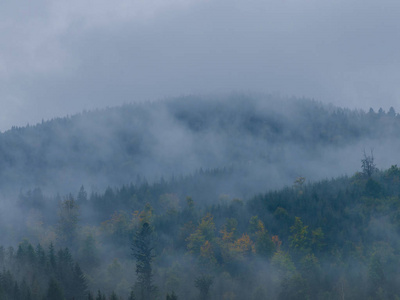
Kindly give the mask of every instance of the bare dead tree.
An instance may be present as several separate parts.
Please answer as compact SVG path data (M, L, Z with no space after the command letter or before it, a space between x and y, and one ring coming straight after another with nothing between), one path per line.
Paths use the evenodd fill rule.
M364 153L363 151L364 156L362 160L361 159L362 165L362 172L367 178L371 177L373 173L377 171L377 170L376 166L374 162L373 149L370 150L370 155L367 155L364 148Z

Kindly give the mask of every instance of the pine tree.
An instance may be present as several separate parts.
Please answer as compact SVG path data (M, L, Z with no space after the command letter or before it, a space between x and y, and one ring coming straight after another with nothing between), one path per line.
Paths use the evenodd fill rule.
M46 254L43 248L40 244L38 244L35 251L36 253L37 261L40 267L44 268L46 264Z
M77 201L78 205L84 205L86 204L88 200L87 193L85 190L83 185L82 185L78 193L77 197Z
M65 299L63 291L58 282L53 278L51 278L49 284L47 292L45 299L48 300L61 300Z
M96 299L97 300L106 300L106 296L104 294L103 295L99 289Z
M57 237L60 244L66 247L70 247L74 245L77 233L78 222L79 214L79 208L76 202L70 193L60 204L59 211L58 210L59 219L57 229L58 236Z
M151 227L148 223L144 223L142 226L135 234L132 246L133 255L136 260L136 268L137 280L136 285L139 290L140 298L142 300L146 299L147 300L153 299L155 294L156 288L153 284L152 263L154 256L154 244L153 231Z
M135 295L133 291L132 290L128 299L129 300L136 300L136 299Z
M56 269L56 262L55 249L53 243L50 243L48 257L48 261L50 269L53 271Z
M85 299L86 297L88 286L86 278L80 267L78 263L75 263L73 277L73 289L74 299L78 300L81 299Z
M118 297L114 291L113 291L110 296L109 300L118 300Z
M83 241L82 245L80 249L80 262L83 268L87 271L89 271L99 266L100 264L99 252L96 245L96 241L92 234L88 234L84 241Z
M13 296L13 300L17 300L21 299L21 291L17 282L14 283Z

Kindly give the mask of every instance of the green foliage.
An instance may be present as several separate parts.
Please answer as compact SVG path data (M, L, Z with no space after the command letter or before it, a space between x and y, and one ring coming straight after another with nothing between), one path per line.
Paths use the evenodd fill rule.
M79 213L79 208L72 195L70 193L60 204L58 213L59 219L57 229L58 235L57 235L59 243L63 246L70 247L75 243L77 234L79 216L80 212Z
M362 160L361 159L362 165L362 171L363 175L369 178L374 174L377 170L376 166L374 162L374 158L372 150L371 149L371 154L369 155L366 154L364 150L364 156Z
M83 218L78 222L83 231L75 230L72 248L61 248L59 235L66 236L59 228L60 218L43 224L42 229L57 236L57 244L49 242L32 246L28 240L24 240L14 248L0 248L0 299L26 299L41 300L62 291L64 299L105 299L112 297L120 299L151 299L173 297L171 291L187 299L205 298L220 299L251 299L255 297L278 299L334 299L346 297L353 299L396 299L400 294L400 281L397 273L400 266L399 244L400 220L400 208L397 165L388 170L376 172L369 178L360 173L350 178L344 177L303 185L299 194L297 188L289 187L244 200L220 201L210 206L201 204L202 199L175 204L186 197L179 194L166 183L122 188L91 196L87 203L104 203L99 207L100 215L107 215L106 221L95 218L89 222ZM128 209L122 209L129 201L134 195L136 204ZM118 209L103 212L111 206L107 201L116 201ZM133 256L126 256L131 241ZM208 281L200 274L207 274L213 281ZM134 287L127 280L136 280ZM88 291L102 291L96 294Z
M51 279L50 280L49 285L46 296L45 300L61 300L65 299L63 291L58 282L53 278Z
M325 241L325 236L323 232L321 227L316 228L318 229L312 230L311 235L311 246L313 251L317 253L321 252L324 248L326 246Z
M210 243L214 241L215 235L215 224L213 220L213 216L211 214L207 214L201 221L197 228L195 232L190 235L187 239L188 245L188 250L193 254L199 255L202 247L206 244L206 242Z
M380 255L377 253L373 253L370 259L368 267L368 280L369 292L372 297L376 299L384 299L385 297L384 298L378 297L378 295L384 293L382 292L386 290L386 280L381 260Z
M153 231L151 227L148 223L144 223L137 231L134 237L132 247L133 255L136 260L136 272L137 276L136 285L139 291L139 299L143 300L147 299L151 299L155 296L156 288L153 284L152 262L155 256L154 253L154 240Z
M253 216L250 220L249 230L253 239L254 241L255 239L255 249L257 254L263 257L265 257L269 258L273 255L275 248L275 246L268 232L265 228L264 224L257 216Z
M274 255L271 260L271 264L275 267L275 271L278 278L289 278L295 274L296 270L296 268L289 254L289 253L281 251L277 251Z
M100 260L98 247L95 239L92 234L88 234L86 238L83 241L79 250L79 259L83 268L89 271L90 271L100 265Z
M368 178L368 179L365 185L365 192L367 196L377 198L379 197L382 191L381 185L378 182L371 178Z
M291 236L289 236L290 246L296 253L304 254L308 252L310 249L310 241L308 235L308 226L303 225L303 223L300 218L301 217L295 217L295 221L294 225L290 228Z

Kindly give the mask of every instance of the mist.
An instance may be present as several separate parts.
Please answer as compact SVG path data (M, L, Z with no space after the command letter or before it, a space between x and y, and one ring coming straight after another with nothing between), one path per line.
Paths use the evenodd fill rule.
M398 87L399 73L398 59L399 43L397 37L399 4L394 0L376 1L331 2L309 1L302 3L294 1L252 1L248 2L219 0L215 1L169 1L140 2L122 1L116 6L103 1L83 3L74 0L64 4L41 1L36 5L26 1L21 4L2 4L1 38L7 42L0 50L1 103L3 107L0 128L3 132L14 126L21 126L94 109L134 102L155 101L161 98L192 94L228 93L234 90L240 92L278 93L282 95L313 98L326 103L367 110L372 106L376 111L381 106L398 108L399 91Z
M290 185L300 176L312 181L352 174L360 169L360 162L364 151L373 150L379 168L388 168L399 160L399 144L394 137L396 128L396 117L377 113L374 123L367 123L375 118L362 111L344 109L305 99L285 98L275 95L232 94L215 96L189 96L148 103L134 104L83 113L69 117L59 118L28 127L16 127L0 135L2 162L1 178L3 191L25 191L39 187L51 193L69 193L83 185L90 191L103 192L107 186L116 187L136 181L137 176L142 177L151 183L161 179L170 179L174 176L186 176L201 170L230 169L230 176L222 186L220 193L240 197L248 197L257 193Z
M38 298L55 293L54 299L90 299L95 290L109 298L161 299L172 294L183 299L259 298L286 299L296 295L302 299L340 298L344 292L355 299L399 294L392 266L398 266L396 251L399 244L398 220L399 144L396 138L399 127L399 117L394 108L364 111L328 105L311 99L280 96L276 94L233 93L175 97L151 102L134 103L89 111L22 127L15 126L0 134L1 243L0 264L4 270L2 275L19 288L13 292L0 284L0 293L23 299L34 289ZM138 241L146 228L148 235L140 241L151 247L150 290L143 290L143 273L138 272ZM364 160L370 162L371 172L365 171ZM365 289L373 283L378 289Z
M231 1L168 0L136 1L69 1L65 3L43 0L33 1L0 3L0 104L0 271L0 298L18 300L203 299L398 299L400 295L398 270L400 266L400 170L399 59L400 2L394 0L318 1L269 0Z

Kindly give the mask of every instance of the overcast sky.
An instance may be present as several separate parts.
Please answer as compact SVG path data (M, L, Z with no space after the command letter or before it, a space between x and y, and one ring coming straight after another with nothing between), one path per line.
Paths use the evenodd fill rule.
M199 94L239 92L261 92L310 97L322 101L353 108L382 108L386 110L391 106L400 112L400 0L241 0L125 0L111 1L101 0L37 1L22 0L18 1L2 1L0 5L0 131L15 125L33 124L53 117L76 113L86 109L117 105L123 103L159 99L187 94Z

